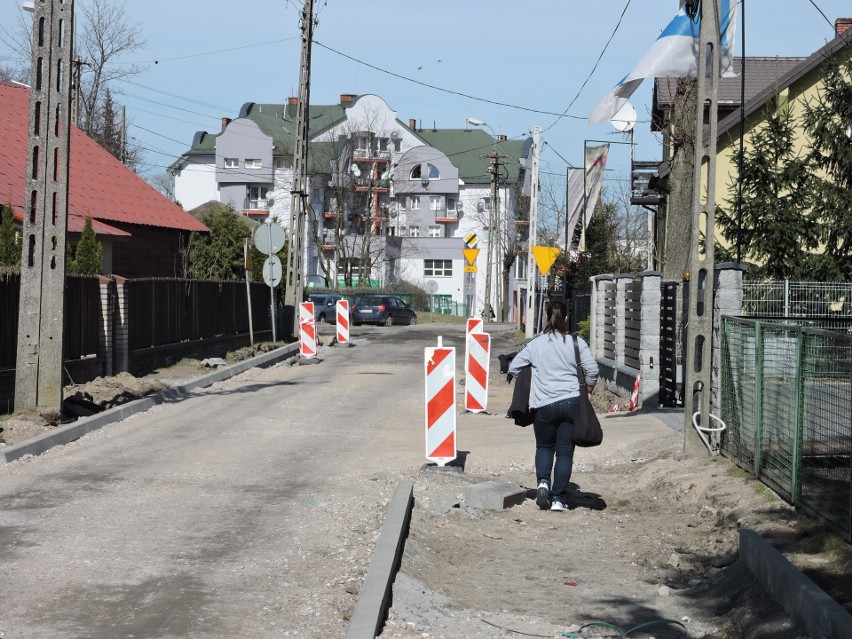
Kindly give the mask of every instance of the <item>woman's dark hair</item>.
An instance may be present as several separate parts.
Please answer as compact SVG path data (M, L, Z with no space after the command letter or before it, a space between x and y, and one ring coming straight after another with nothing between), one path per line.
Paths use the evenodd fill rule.
M563 301L554 301L549 303L546 309L547 324L543 331L548 332L557 332L562 335L564 341L568 331L567 326L567 308Z

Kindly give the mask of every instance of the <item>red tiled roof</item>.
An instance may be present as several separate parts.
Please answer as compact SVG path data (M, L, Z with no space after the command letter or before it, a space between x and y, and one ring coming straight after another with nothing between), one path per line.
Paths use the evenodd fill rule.
M96 232L111 235L129 235L105 223L112 222L193 231L208 231L207 227L149 185L76 127L72 126L68 232L82 231L82 221L86 216L102 223L94 226ZM10 203L20 213L24 208L25 175L29 124L29 89L23 86L0 83L0 138L3 142L0 152L0 200L4 204Z

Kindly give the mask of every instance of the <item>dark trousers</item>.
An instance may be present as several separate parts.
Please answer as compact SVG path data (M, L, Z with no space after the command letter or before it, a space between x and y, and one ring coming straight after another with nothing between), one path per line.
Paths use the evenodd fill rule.
M537 409L535 413L534 430L536 441L535 465L538 483L544 480L550 483L552 473L551 495L565 504L568 494L568 488L572 471L574 448L572 437L573 423L579 403L579 396L554 402Z

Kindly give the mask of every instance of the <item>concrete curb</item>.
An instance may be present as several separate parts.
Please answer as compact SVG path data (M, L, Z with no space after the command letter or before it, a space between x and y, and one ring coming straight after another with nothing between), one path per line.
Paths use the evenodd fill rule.
M405 540L408 533L413 505L413 480L402 480L398 484L391 501L382 530L374 551L373 560L366 576L347 630L345 639L374 639L382 630L391 601L391 589L400 564Z
M799 623L813 638L852 639L852 616L754 531L742 529L740 533L739 557L758 582L762 585L795 622Z
M171 387L156 393L74 422L20 443L0 449L0 463L7 463L28 455L38 455L55 446L67 444L91 432L107 425L121 421L131 416L145 411L158 405L185 397L194 389L202 388L232 377L252 368L268 366L298 354L299 350L299 343L293 343L220 369L189 382Z

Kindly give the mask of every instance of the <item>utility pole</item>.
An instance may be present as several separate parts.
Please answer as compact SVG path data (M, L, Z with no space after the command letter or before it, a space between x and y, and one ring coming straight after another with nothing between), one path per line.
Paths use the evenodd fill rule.
M536 299L537 265L533 255L533 248L536 244L537 224L537 207L538 203L540 135L540 127L535 125L532 129L531 168L531 179L529 221L527 280L527 301L525 331L526 339L532 338L535 334L537 326L536 317Z
M700 434L693 425L693 414L699 427L711 428L712 341L714 305L714 234L715 188L718 112L718 97L720 46L719 0L703 0L700 5L701 16L699 45L695 142L695 161L693 171L692 217L692 232L689 262L688 337L684 342L686 346L685 369L685 427L684 450L690 456L706 455L708 451ZM704 128L705 109L709 111L707 136Z
M304 271L302 238L304 234L303 223L307 210L306 173L308 164L309 108L312 36L315 23L313 12L313 0L305 0L300 22L302 33L299 94L297 109L297 133L293 164L293 181L291 189L291 207L286 278L285 283L284 329L294 338L299 335L299 319L298 306L303 299Z
M488 170L491 175L491 188L490 205L488 215L488 246L483 313L483 322L491 321L493 310L491 300L492 272L497 253L497 243L499 235L494 228L497 217L498 199L498 185L500 165L500 156L495 147L491 155L491 163Z
M23 229L23 244L16 371L15 410L61 411L62 400L64 284L69 178L69 159L71 126L72 60L74 12L73 0L50 0L35 3L33 25L26 201Z

